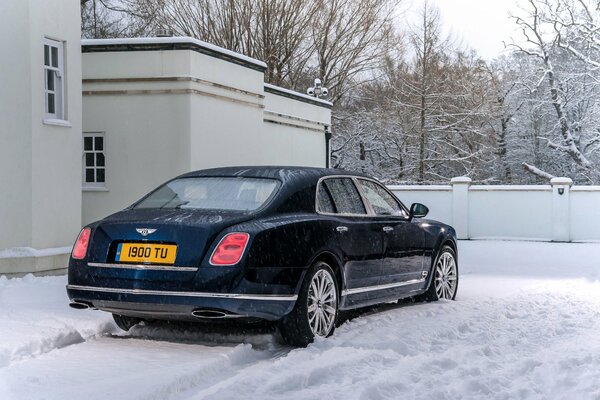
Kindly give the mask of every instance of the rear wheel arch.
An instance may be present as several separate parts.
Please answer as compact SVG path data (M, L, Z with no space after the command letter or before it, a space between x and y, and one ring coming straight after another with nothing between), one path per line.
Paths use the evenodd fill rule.
M317 262L323 262L329 265L329 267L333 270L338 286L338 291L342 292L343 284L343 274L341 264L341 262L336 255L328 251L320 253L313 258L309 264L309 267L313 265Z

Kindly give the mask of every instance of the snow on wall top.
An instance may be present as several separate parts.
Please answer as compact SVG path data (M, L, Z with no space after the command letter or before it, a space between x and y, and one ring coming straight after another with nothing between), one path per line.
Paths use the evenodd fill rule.
M35 258L67 254L71 252L72 248L73 247L69 246L65 247L42 249L36 249L29 247L17 247L6 249L0 250L0 259L15 258L20 258L35 257Z
M261 61L227 49L190 37L145 37L143 38L127 38L105 39L82 39L81 44L85 46L136 45L170 44L191 44L210 51L224 55L228 57L242 61L246 63L252 64L263 69L267 68L267 64Z

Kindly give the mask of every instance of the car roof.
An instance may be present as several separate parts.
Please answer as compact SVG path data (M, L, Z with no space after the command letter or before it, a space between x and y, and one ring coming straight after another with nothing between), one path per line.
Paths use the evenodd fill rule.
M322 177L334 175L361 176L368 177L361 173L352 172L341 169L294 166L236 166L234 167L227 167L207 169L190 172L179 176L179 178L200 177L242 177L265 178L278 179L288 183L306 181L315 181Z
M328 176L354 176L369 177L361 173L356 173L340 169L293 166L236 166L201 170L187 173L177 178L210 177L241 177L271 179L276 179L282 182L282 186L276 197L264 211L277 210L287 212L314 212L316 188L318 180Z

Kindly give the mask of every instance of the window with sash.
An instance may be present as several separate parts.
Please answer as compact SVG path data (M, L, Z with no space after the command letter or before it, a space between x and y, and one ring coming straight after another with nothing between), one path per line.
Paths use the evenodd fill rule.
M106 168L105 157L105 137L103 133L84 133L83 140L83 188L105 188L105 172Z
M45 93L45 109L46 119L59 120L65 120L64 99L64 70L63 47L63 43L52 39L44 38L44 71Z

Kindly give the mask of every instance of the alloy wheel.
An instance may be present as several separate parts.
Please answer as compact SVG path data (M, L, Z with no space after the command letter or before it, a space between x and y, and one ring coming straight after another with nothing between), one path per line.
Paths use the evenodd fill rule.
M453 256L450 252L443 252L436 265L435 278L435 286L437 297L440 299L445 299L452 300L455 296L457 285L457 271L456 262Z
M316 336L327 337L330 333L334 325L337 312L337 294L335 282L333 276L326 270L322 269L317 271L311 280L308 293L307 305L308 319L312 333Z

